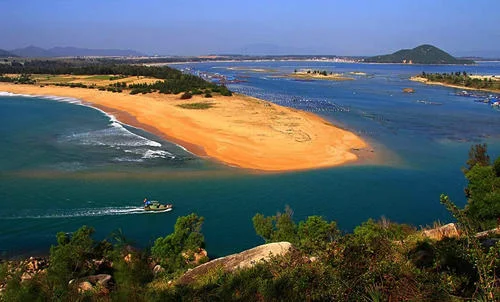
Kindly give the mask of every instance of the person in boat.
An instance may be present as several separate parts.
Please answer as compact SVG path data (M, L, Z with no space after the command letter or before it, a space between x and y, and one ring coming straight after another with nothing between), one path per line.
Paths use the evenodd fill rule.
M153 203L151 201L147 200L147 198L145 198L143 202L144 203L144 207L148 207Z

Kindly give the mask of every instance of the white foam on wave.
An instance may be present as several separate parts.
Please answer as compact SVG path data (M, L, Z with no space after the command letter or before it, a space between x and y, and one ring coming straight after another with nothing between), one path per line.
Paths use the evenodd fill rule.
M0 91L0 96L4 96L5 97L10 96L8 97L13 96L20 96L22 95L18 95L13 93L2 91Z
M140 155L142 159L163 158L175 158L175 156L171 153L167 151L163 150L155 150L139 148L138 149L128 150L124 150L124 152L129 153Z
M163 146L159 143L148 139L139 135L133 133L121 126L117 126L112 123L109 128L102 129L79 133L75 133L66 136L61 139L62 142L71 142L83 145L109 146L120 149L120 147L141 147L145 146L158 148Z
M141 158L137 159L138 158L124 157L115 157L113 160L117 162L143 162L145 161Z
M126 129L123 125L133 128L143 130L143 129L118 121L114 115L110 114L79 99L69 97L65 97L45 95L41 95L19 94L2 91L0 91L0 96L6 96L13 97L17 96L33 98L39 98L69 103L86 107L91 108L100 112L108 117L110 121L112 127L122 129L130 134L138 137L148 141L147 145L154 147L162 147L161 143L151 140L149 140ZM171 143L188 153L193 155L195 154L188 150L183 146L172 142Z
M143 158L147 159L154 158L162 158L173 157L172 154L166 151L162 150L147 150L143 156Z
M9 217L0 217L2 219L56 219L67 218L90 217L106 216L127 215L131 215L155 213L151 211L146 211L141 207L130 207L116 207L94 208L86 208L67 210L57 210L47 214L33 215L24 215Z

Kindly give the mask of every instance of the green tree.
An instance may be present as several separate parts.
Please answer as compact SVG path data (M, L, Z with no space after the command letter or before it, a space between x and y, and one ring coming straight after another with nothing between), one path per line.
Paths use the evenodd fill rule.
M468 185L466 189L468 200L467 206L465 208L465 213L471 220L471 222L477 229L482 230L490 229L495 227L500 216L500 177L497 176L494 166L488 166L476 165L465 174L468 181ZM497 163L498 159L494 162Z
M264 239L266 243L267 243L271 242L273 233L274 231L274 227L273 216L270 216L266 217L262 214L258 213L252 219L253 225L255 230L257 234L258 235Z
M488 154L487 153L487 144L485 143L483 144L478 144L471 146L470 151L469 149L468 159L466 163L467 167L463 170L466 172L471 169L477 164L482 166L486 166L490 165L490 158Z
M126 261L123 254L119 251L112 256L113 262L113 278L115 282L115 289L112 293L113 300L120 301L143 301L146 290L146 284L150 282L153 278L153 274L151 268L149 267L148 254L144 252L131 252L127 258L128 260Z
M321 253L327 250L329 244L334 241L341 235L337 228L336 221L328 222L320 216L309 216L306 221L301 221L298 227L299 247L305 252L309 254L316 254Z
M255 231L260 236L266 241L266 243L272 242L287 241L293 244L298 244L297 227L295 223L292 218L293 212L287 204L283 213L279 212L275 215L266 217L261 214L256 214L252 219Z
M476 235L477 230L469 217L452 202L448 196L442 194L440 197L440 201L455 218L461 227L467 240L465 243L465 248L477 271L479 278L477 285L478 290L475 298L479 298L478 294L487 301L495 301L495 297L500 294L500 290L496 285L497 281L496 270L500 269L500 241L498 241L492 246L485 249Z
M287 241L293 243L297 243L297 227L293 219L293 212L287 204L283 213L278 212L275 219L276 221L276 230L273 235L272 239L276 242L281 241Z
M201 229L204 219L193 213L192 214L179 217L176 222L173 233L165 237L161 237L156 240L151 250L153 258L162 264L168 272L172 273L187 268L188 264L186 256L197 252L200 248L204 248L204 237L201 231Z
M69 234L61 232L57 234L57 245L50 248L49 267L47 277L56 296L66 294L68 287L68 280L90 275L95 271L91 263L91 259L98 257L102 257L102 255L96 255L97 242L92 239L94 229L87 226L83 226L72 234Z

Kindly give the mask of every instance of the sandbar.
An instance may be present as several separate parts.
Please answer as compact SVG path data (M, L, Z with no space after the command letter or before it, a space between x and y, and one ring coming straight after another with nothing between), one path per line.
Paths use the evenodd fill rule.
M13 84L9 83L0 83L0 91L22 94L56 96L76 98L116 116L122 122L154 133L168 140L180 144L198 156L205 156L230 166L262 171L289 171L332 167L355 161L359 158L355 153L370 148L365 141L353 133L335 126L326 120L310 113L282 106L244 95L234 95L230 97L217 95L211 98L196 96L187 100L181 100L178 95L172 95L155 93L131 95L125 92L115 93L93 89ZM212 107L208 109L185 109L178 106L182 104L203 103L211 103Z

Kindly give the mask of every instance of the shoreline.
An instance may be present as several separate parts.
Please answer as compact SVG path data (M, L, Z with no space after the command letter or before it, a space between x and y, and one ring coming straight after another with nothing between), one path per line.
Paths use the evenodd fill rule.
M495 93L500 93L500 90L491 89L477 88L463 86L445 83L440 82L430 81L425 78L424 78L417 76L412 76L411 78L410 76L410 81L422 83L427 85L431 85L440 86L464 90L481 91Z
M243 95L236 95L231 97L215 96L209 99L197 96L187 100L180 100L178 95L168 95L155 93L143 95L130 95L126 93L115 93L93 89L28 85L0 83L0 91L22 94L66 97L79 99L85 104L96 108L114 116L122 123L145 130L183 147L197 156L208 157L225 165L258 171L281 172L324 168L342 165L359 160L359 156L364 157L363 153L370 153L370 158L375 155L368 144L357 135L333 125L319 116ZM177 105L198 102L213 102L214 107L204 110L183 109Z
M181 61L177 62L159 63L144 63L142 64L148 66L152 66L173 65L184 64L213 63L237 63L241 62L246 63L271 62L321 62L344 63L363 63L356 61L344 61L340 60L338 61L331 59L274 59L251 59L247 60L220 60L198 61Z

